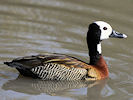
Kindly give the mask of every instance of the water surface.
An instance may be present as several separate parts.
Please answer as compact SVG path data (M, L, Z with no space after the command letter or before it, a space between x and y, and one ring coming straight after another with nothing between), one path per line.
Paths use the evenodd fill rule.
M119 0L101 0L103 1L95 0L92 1L88 0L0 0L0 64L0 96L1 100L60 100L133 100L133 75L132 71L133 57L132 40L133 36L132 32L133 22L133 5L132 7L133 1L131 0L127 0L123 1ZM110 74L108 80L92 82L75 81L69 82L64 81L64 82L49 81L33 80L33 79L20 76L17 70L10 68L3 64L4 61L9 61L17 57L31 55L42 54L47 52L50 53L58 53L67 54L78 58L84 61L89 62L87 45L86 42L86 33L88 29L88 24L89 24L97 20L102 20L110 23L115 30L128 34L128 39L112 39L103 41L102 46L102 50L104 57L107 62L109 69Z

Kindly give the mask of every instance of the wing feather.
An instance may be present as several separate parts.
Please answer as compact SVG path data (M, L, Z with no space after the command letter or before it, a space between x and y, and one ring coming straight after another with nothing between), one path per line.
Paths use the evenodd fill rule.
M91 70L92 66L91 66L84 62L76 58L61 54L50 54L46 53L48 54L40 55L30 56L22 57L15 59L11 62L10 62L9 66L13 66L22 74L28 75L31 76L28 74L32 72L40 78L47 79L54 79L61 80L59 79L66 80L71 80L78 79L86 75L88 75L88 77L92 78L92 76L98 76L95 74L97 74L95 70Z

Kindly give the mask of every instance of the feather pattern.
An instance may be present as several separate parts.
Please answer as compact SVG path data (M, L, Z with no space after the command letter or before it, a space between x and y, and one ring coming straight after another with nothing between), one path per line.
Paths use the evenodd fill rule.
M39 66L31 69L33 73L37 74L38 76L39 77L44 80L77 80L81 79L87 74L87 70L82 68L68 68L62 65L53 63L46 63L48 64L44 64L44 66Z
M91 66L84 62L79 60L79 59L65 55L61 54L55 54L57 53L51 54L47 53L49 54L39 55L32 56L20 57L18 58L13 60L11 63L10 61L8 65L16 68L22 75L27 76L31 76L35 78L40 78L44 80L76 80L89 78L90 80L95 79L94 75L95 71L90 72L88 71L91 71Z

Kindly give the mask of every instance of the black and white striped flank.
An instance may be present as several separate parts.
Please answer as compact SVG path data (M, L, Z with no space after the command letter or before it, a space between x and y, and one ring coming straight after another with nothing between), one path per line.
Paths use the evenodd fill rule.
M44 66L38 66L31 69L31 70L34 74L38 75L38 77L44 80L78 80L84 78L85 75L86 77L87 71L88 70L81 68L73 68L75 67L71 68L68 68L63 65L58 64L54 63L48 63L44 64Z

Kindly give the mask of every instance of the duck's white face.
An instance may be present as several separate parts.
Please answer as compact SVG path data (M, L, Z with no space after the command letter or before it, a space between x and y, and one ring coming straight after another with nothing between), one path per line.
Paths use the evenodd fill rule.
M111 26L107 23L102 21L97 21L93 23L96 23L98 25L101 31L100 41L101 40L108 39L112 33L112 31L113 31Z
M93 22L98 25L101 31L100 41L101 40L107 39L111 37L112 38L126 38L128 37L124 34L114 31L111 26L107 23L103 21L95 21L97 22Z

